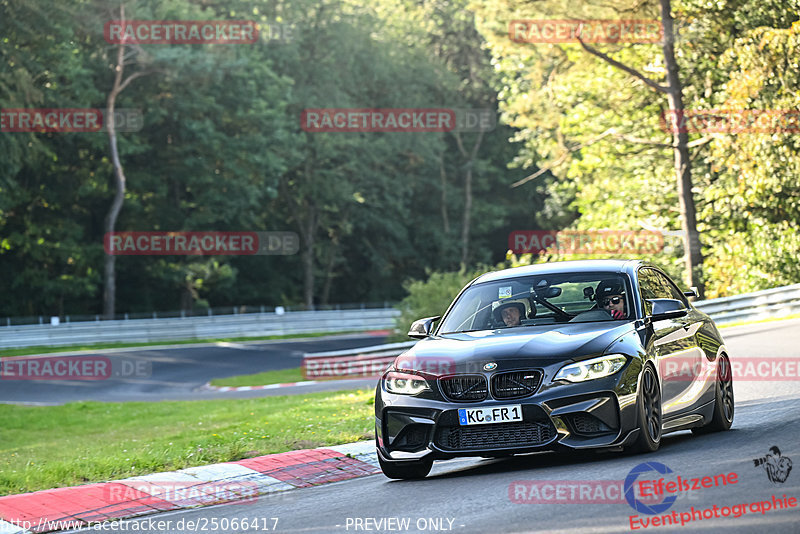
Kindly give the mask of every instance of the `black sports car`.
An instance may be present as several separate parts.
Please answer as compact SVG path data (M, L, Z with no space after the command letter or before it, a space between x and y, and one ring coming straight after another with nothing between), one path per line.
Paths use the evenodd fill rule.
M442 317L427 318L414 322L408 335L422 340L398 357L382 377L376 391L376 444L382 471L390 478L422 478L430 472L433 460L467 456L498 456L554 449L623 448L639 452L656 451L664 433L688 429L696 433L730 429L735 411L729 358L722 337L711 319L688 302L695 290L681 291L662 270L645 262L630 260L594 260L543 264L486 273L466 285Z

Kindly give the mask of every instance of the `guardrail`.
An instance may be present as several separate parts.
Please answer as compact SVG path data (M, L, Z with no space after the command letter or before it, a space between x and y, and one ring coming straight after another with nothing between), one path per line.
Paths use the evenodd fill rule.
M11 326L0 327L0 348L13 348L39 346L85 345L99 343L175 341L182 340L298 334L392 329L400 312L392 308L308 311L290 311L280 314L270 312L176 318L118 320L112 321ZM736 322L780 317L800 313L800 283L747 294L695 302L695 306L709 315L720 325Z
M280 315L272 313L162 319L145 319L106 321L94 323L64 323L57 325L25 325L0 328L0 348L13 348L39 346L85 345L99 343L175 341L181 340L268 336L295 334L381 330L394 328L394 319L401 313L393 308L376 309L287 312Z
M778 318L800 313L800 283L746 294L695 302L694 306L710 316L718 325L722 325L734 322L751 321L772 318Z

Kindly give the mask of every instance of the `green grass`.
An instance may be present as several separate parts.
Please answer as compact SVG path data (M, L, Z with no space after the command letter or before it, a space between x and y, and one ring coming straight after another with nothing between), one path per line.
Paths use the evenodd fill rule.
M161 341L134 343L104 343L85 345L72 345L55 347L49 346L41 346L7 349L0 349L0 357L66 352L120 348L156 346L165 345L198 344L207 343L253 341L306 338L312 338L333 335L340 335L362 333L358 331L347 331L345 332L331 332L300 334L294 334L252 337L219 338L215 339L198 339L171 341Z
M210 382L212 386L229 386L233 387L248 386L256 386L283 383L289 383L298 382L306 380L303 376L301 367L289 369L270 371L252 374L215 379Z
M251 399L146 403L115 403L81 402L49 407L5 405L0 407L0 496L99 481L111 480L292 450L346 443L373 438L374 392L370 389Z

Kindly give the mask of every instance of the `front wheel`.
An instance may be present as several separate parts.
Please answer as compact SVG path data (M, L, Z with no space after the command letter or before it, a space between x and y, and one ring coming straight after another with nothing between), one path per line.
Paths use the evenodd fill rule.
M392 479L420 479L426 477L432 468L433 460L421 460L397 462L386 462L378 455L379 464L385 476Z
M704 434L712 432L723 431L727 430L731 428L734 415L734 398L730 360L724 354L720 356L717 367L715 403L711 422L705 426L691 429L694 434Z
M659 448L662 431L662 414L660 388L656 374L651 365L645 365L642 375L637 402L637 407L639 418L639 434L636 441L629 447L632 453L643 453L654 452Z

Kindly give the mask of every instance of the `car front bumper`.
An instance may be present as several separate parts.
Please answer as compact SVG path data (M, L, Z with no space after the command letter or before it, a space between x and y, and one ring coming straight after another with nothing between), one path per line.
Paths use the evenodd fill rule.
M426 459L446 459L464 456L500 456L550 450L570 450L617 447L628 444L636 438L638 423L636 405L639 365L628 365L624 370L614 376L573 384L551 384L526 398L497 400L490 397L480 402L450 402L388 393L379 382L376 394L376 441L378 452L384 461L404 461ZM495 407L521 404L523 422L459 425L459 408Z

